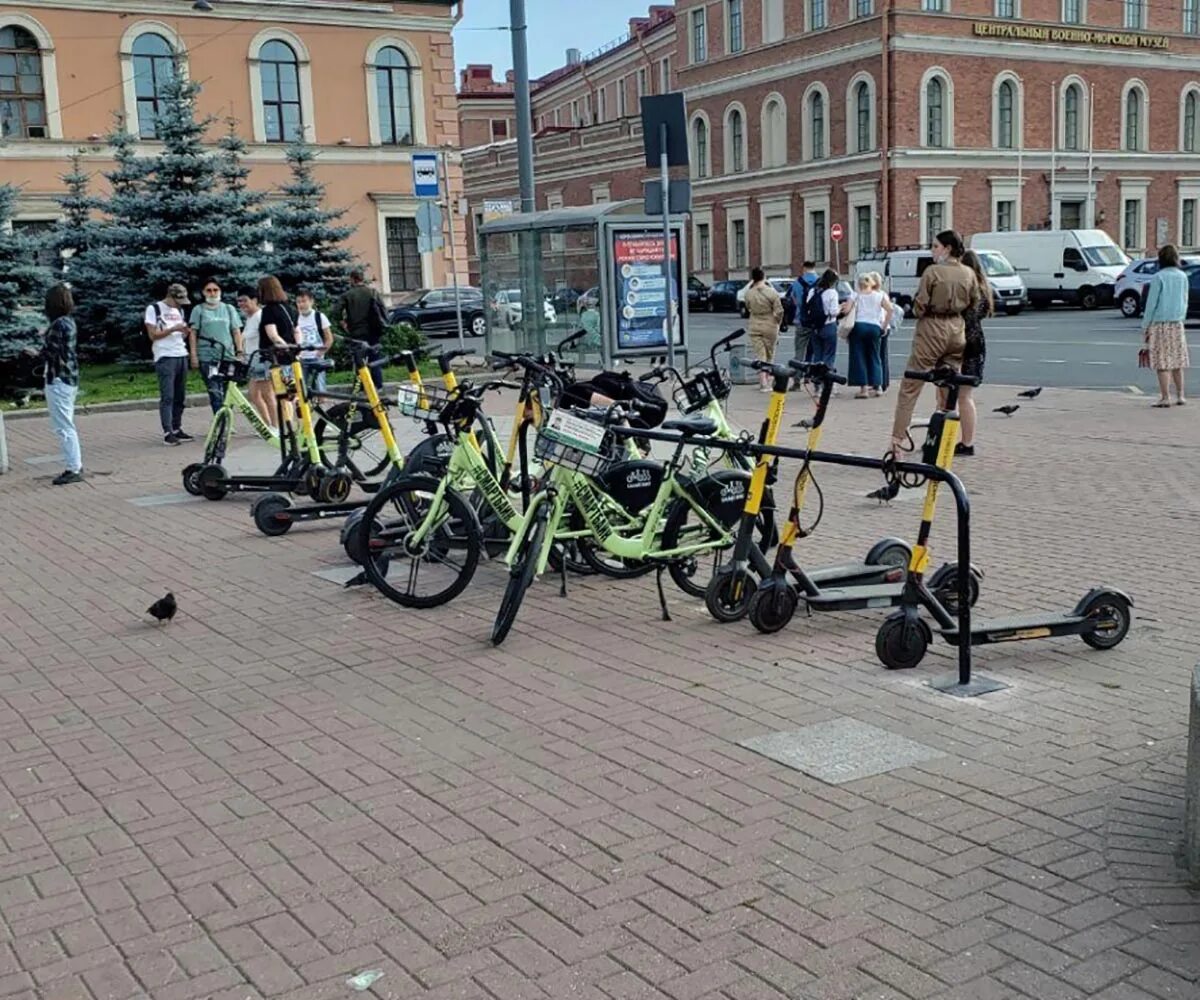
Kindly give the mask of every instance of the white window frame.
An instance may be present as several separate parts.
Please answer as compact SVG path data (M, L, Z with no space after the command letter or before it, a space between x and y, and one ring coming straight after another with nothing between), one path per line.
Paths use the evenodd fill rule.
M597 101L596 105L597 111L597 124L604 124L607 120L607 86L601 86L597 88Z
M948 230L954 228L954 189L959 181L959 177L927 176L918 176L919 196L918 202L919 206L920 245L928 245L936 234L927 232L927 204L934 202L944 202L946 206L945 217L943 223Z
M550 211L562 209L564 201L562 192L560 190L546 193L546 209ZM565 233L550 232L550 248L552 252L560 253L565 250Z
M806 33L828 29L832 24L830 6L831 0L804 0L804 20ZM823 5L823 23L819 25L814 25L813 6L817 1Z
M1023 88L1020 78L1012 71L1001 71L993 80L991 105L992 109L992 147L996 149L1019 149L1023 147ZM1000 143L1000 118L999 95L1001 85L1006 82L1012 83L1014 94L1012 146L1002 147Z
M1138 77L1126 81L1121 93L1119 150L1131 152L1143 152L1148 150L1149 122L1149 89ZM1140 107L1141 111L1138 125L1137 146L1132 150L1126 144L1127 137L1128 99L1129 93L1134 90L1140 91L1141 96Z
M736 0L741 4L740 11L740 31L739 46L736 50L732 46L733 41L732 28L731 5L735 0L722 0L723 17L726 55L737 55L746 52L746 35L745 0Z
M1076 0L1079 7L1079 17L1078 21L1067 21L1067 4L1072 0L1062 0L1060 15L1060 20L1065 24L1072 24L1083 25L1087 24L1087 0Z
M709 40L707 26L707 8L702 6L689 11L687 24L689 61L692 64L700 64L708 61ZM695 43L697 22L701 22L701 26L703 30L703 37L704 49L703 53L697 53Z
M990 212L991 226L995 228L999 203L1009 201L1014 202L1014 231L1020 231L1022 227L1023 215L1023 189L1025 178L1019 178L1009 175L999 175L988 178L990 189Z
M714 238L713 211L711 205L703 208L695 208L692 214L692 226L693 234L692 245L695 255L693 272L711 277L713 270L713 262L715 246ZM709 259L706 267L700 256L701 249L700 230L701 226L707 226L709 235Z
M669 55L659 60L660 94L665 94L671 92L671 70L670 72L671 59Z
M948 13L950 10L950 0L922 0L920 9L924 13Z
M713 136L711 122L706 112L702 110L697 110L690 118L688 128L689 157L692 165L691 172L692 176L699 180L713 177L713 163L712 150ZM696 121L702 121L705 126L707 141L707 162L701 165L699 153L695 144L695 125ZM705 169L702 174L699 168L703 165Z
M312 77L311 58L307 47L299 36L283 28L271 27L262 30L251 40L249 48L249 71L253 142L266 143L265 123L263 103L260 50L267 42L278 40L288 44L297 55L303 134L306 142L317 144L317 134ZM414 131L421 120L417 118L414 101ZM389 212L388 216L409 217L403 213ZM381 260L386 264L386 245L385 253Z
M849 238L847 244L848 260L857 260L865 249L871 249L878 240L878 185L875 180L851 182L843 186L847 205L847 234ZM858 246L857 210L863 207L869 208L871 220L872 247L866 248Z
M379 257L379 282L384 299L398 292L390 286L390 269L388 265L386 220L390 218L402 218L416 220L419 206L417 199L407 196L381 194L371 196L375 208ZM434 287L433 263L434 254L421 254L422 287Z
M739 102L735 101L726 106L723 115L723 154L722 173L726 175L745 174L750 168L748 153L749 149L749 121L744 106ZM740 114L742 125L741 150L740 148L741 170L734 171L734 149L731 118L735 112Z
M875 0L866 0L867 9L864 13L858 10L860 0L849 0L848 5L848 14L850 20L863 19L871 17L876 13L876 7Z
M1200 0L1183 0L1181 7L1181 32L1192 37L1200 35ZM1189 31L1189 3L1191 7L1191 23Z
M790 271L793 253L792 240L792 199L790 194L763 196L759 198L760 220L760 250L758 264L766 268L776 268ZM782 259L774 260L767 259L767 236L768 232L767 219L783 217L784 221L785 243Z
M998 19L1007 20L1018 20L1022 17L1021 6L1021 0L993 0L993 16ZM1000 14L1001 3L1011 2L1013 6L1013 13L1011 17Z
M802 159L806 162L815 161L812 130L811 99L813 95L818 93L822 95L824 105L823 128L823 142L824 154L820 159L827 160L833 157L831 146L831 105L828 91L823 83L813 82L804 92L801 105L801 147Z
M955 108L953 79L947 70L939 66L933 66L926 70L921 79L919 99L919 144L922 148L941 149L954 149L954 128ZM939 147L928 146L928 82L935 76L940 78L943 85L943 144Z
M786 101L778 91L771 91L763 101L760 113L761 159L761 168L766 169L786 166L788 161L787 125L788 113ZM779 127L775 127L770 121L769 109L773 103L777 103L781 111Z
M1200 242L1200 177L1191 177L1177 179L1177 209L1176 240L1177 244L1186 249L1194 249L1196 244ZM1192 200L1196 202L1196 210L1194 220L1194 235L1196 243L1189 246L1183 243L1183 206L1185 200Z
M1149 0L1122 0L1122 27L1126 30L1145 30L1148 19ZM1130 13L1136 10L1140 22L1134 24L1130 23Z
M749 206L748 199L743 198L725 205L727 246L726 251L726 269L728 273L733 274L740 271L744 277L751 266L751 256L749 221ZM734 223L740 221L744 224L745 240L745 260L740 264L735 264L734 245Z
M611 202L611 183L606 181L590 185L592 204L606 204Z
M784 0L762 0L762 15L761 19L763 44L771 44L782 40L786 34L784 6Z
M1179 101L1178 149L1183 152L1191 152L1200 153L1200 85L1195 82L1188 82L1181 90ZM1189 94L1195 94L1197 102L1196 122L1194 128L1194 139L1195 149L1190 151L1186 149L1185 144L1186 101Z
M627 93L628 77L623 76L616 82L617 88L617 103L618 117L624 120L628 115L628 104Z
M647 96L648 90L648 71L647 67L640 67L637 71L636 77L637 81L637 96L640 102L640 97Z
M1080 76L1073 75L1064 79L1059 86L1058 97L1058 150L1069 153L1086 151L1089 144L1090 104L1090 87ZM1066 94L1071 85L1076 86L1080 93L1078 132L1078 147L1074 150L1068 150L1066 144Z
M804 259L812 259L817 265L826 264L831 260L829 232L833 223L831 212L831 186L826 186L802 191L804 219ZM815 238L812 215L817 212L823 212L825 221L824 246L819 248L815 247Z
M183 41L176 31L164 22L153 20L139 20L126 29L119 43L119 59L121 68L125 129L130 135L140 136L140 127L135 80L133 46L137 38L144 34L158 34L168 42L178 61L184 78L188 78L188 54ZM19 24L7 15L0 15L0 24L13 25ZM43 75L45 75L45 56L43 56ZM49 95L47 91L47 103L49 106Z
M877 126L876 91L874 77L869 73L863 70L852 77L846 89L846 155L854 155L878 150ZM869 105L869 122L868 145L866 150L858 150L858 123L856 89L860 83L865 83L868 89Z
M47 135L49 139L63 139L62 118L55 49L52 35L39 21L27 14L3 8L0 19L4 25L22 28L31 34L38 45L41 62L42 81L46 115ZM122 77L129 76L129 85L125 95L127 109L129 93L132 88L132 60L127 71L123 62ZM46 141L41 139L25 140L13 137L7 142L16 143L25 141L38 142ZM136 97L133 104L134 116L134 134L136 134ZM167 31L164 35L169 40L176 37L174 32ZM159 22L139 22L143 24L159 24ZM175 51L182 51L178 46Z
M570 104L571 127L576 128L580 127L581 123L579 99L573 99Z
M1138 218L1140 232L1136 234L1139 242L1129 245L1128 249L1143 251L1149 246L1147 240L1148 218L1148 190L1150 182L1149 178L1119 178L1119 216L1118 223L1122 249L1126 249L1125 212L1127 202L1139 203Z
M403 38L393 35L376 37L367 47L365 67L370 145L382 146L378 97L374 73L374 65L380 51L387 47L395 47L403 53L409 64L409 79L413 121L413 146L425 146L428 142L423 70L417 51ZM513 131L510 127L509 138L513 138Z

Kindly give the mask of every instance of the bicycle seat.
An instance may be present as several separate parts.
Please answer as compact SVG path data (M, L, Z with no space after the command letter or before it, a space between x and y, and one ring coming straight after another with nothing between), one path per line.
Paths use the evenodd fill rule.
M677 430L685 436L709 436L716 433L718 427L716 421L703 417L694 417L690 418L666 421L661 426L663 430Z

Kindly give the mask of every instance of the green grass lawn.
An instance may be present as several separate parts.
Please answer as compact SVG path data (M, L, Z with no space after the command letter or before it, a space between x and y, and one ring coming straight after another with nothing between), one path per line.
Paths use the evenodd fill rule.
M80 390L76 406L140 399L158 399L157 378L151 362L139 363L115 363L82 365L80 375ZM188 379L188 393L204 393L205 388L198 372L190 371ZM389 382L405 381L409 375L405 369L393 367L385 369L385 379ZM346 384L354 379L351 371L334 371L329 374L329 384ZM423 378L439 378L439 372L436 363L423 362L421 366ZM30 399L27 409L45 408L45 401L40 398ZM14 401L0 399L0 409L11 410L16 408Z

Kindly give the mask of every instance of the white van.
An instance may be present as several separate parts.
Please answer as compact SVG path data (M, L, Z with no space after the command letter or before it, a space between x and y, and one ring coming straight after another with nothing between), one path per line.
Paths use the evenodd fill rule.
M1004 310L1008 315L1018 315L1029 301L1026 285L1006 256L999 251L979 246L974 248L993 291L994 302L996 311Z
M856 262L853 275L855 287L859 277L864 273L876 271L884 277L884 289L889 292L894 300L904 307L906 313L910 313L912 301L915 297L921 276L926 268L934 263L930 249L910 247L871 251L865 254Z
M979 233L970 238L971 247L1002 253L1011 263L1026 285L1030 303L1036 308L1046 308L1055 300L1090 309L1113 304L1116 281L1129 259L1104 231L1098 230L1041 230Z

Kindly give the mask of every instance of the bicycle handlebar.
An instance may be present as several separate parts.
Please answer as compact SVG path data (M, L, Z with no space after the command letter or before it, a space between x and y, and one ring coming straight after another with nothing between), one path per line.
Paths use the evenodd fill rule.
M903 378L934 384L943 387L959 386L970 387L978 387L981 383L981 377L964 375L948 367L940 367L928 371L906 370Z
M587 335L586 329L580 328L570 334L563 340L559 343L555 349L556 353L561 353L568 347Z

